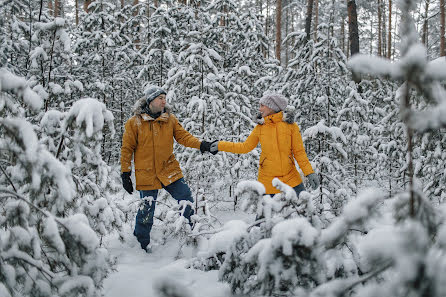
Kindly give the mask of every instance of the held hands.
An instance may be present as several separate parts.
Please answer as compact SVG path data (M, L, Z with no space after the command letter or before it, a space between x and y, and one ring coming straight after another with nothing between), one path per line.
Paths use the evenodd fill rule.
M208 152L212 153L214 156L218 151L218 141L209 142L205 141L202 141L200 147L200 149L201 153Z
M307 176L310 187L314 190L319 187L319 180L318 176L314 173L312 173Z
M133 192L133 187L132 182L130 177L131 173L132 172L123 172L121 175L123 186L126 191L130 194L134 193Z

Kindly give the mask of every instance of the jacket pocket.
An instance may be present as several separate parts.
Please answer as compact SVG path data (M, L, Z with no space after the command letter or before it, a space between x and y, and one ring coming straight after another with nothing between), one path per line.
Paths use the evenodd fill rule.
M154 184L155 176L153 171L149 169L135 169L136 185L141 186L151 186Z

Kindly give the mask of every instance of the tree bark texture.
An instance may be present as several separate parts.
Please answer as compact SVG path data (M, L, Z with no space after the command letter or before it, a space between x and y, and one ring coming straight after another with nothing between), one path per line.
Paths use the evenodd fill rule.
M378 0L378 56L381 56L382 54L382 38L381 40L382 32L382 23L381 25L382 19L381 2L381 0Z
M79 0L75 0L75 23L77 27L79 24Z
M276 57L280 64L281 58L281 28L282 8L282 0L277 0L276 7Z
M61 5L60 0L55 0L54 3L54 17L59 17L60 15L60 10L61 6L60 8Z
M440 40L440 56L444 56L446 55L445 50L445 0L440 0L440 35L441 33Z
M422 42L427 48L428 42L428 15L430 0L425 0L425 11L423 24L422 35Z
M349 0L348 3L348 14L349 28L350 50L351 56L352 56L357 53L359 53L359 34L358 30L357 13L356 3L355 0Z
M387 58L390 59L391 57L392 42L391 35L392 29L391 31L392 25L392 0L389 0L389 4L388 7L389 11L388 24L388 29L387 52Z
M48 3L49 14L52 16L54 15L53 4L52 0L49 0Z
M313 0L308 0L307 5L307 11L305 27L306 37L307 40L311 40L310 39L311 23L312 19L313 3Z
M313 0L314 2L314 24L313 28L314 32L314 36L313 37L316 42L317 40L317 36L318 18L319 14L318 5L319 0Z

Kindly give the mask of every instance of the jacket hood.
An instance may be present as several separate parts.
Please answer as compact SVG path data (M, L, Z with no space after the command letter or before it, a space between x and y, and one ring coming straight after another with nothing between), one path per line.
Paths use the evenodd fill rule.
M144 111L147 105L146 101L147 100L143 97L136 101L132 109L134 115L137 116L141 116L142 114L146 114L146 112ZM168 104L165 105L165 111L163 112L167 112L169 114L171 113L172 107Z
M282 118L281 120L285 122L290 124L294 123L295 115L295 107L290 105L288 105L285 110L274 114L267 117L266 118L272 117L273 118L279 117L278 113L279 114L282 114ZM256 123L261 125L265 124L265 118L262 117L260 113L258 113L255 120Z

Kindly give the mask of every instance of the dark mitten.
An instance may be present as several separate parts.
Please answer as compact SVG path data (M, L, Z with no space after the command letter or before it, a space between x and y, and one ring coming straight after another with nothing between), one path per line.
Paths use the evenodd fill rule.
M208 152L210 152L210 149L211 143L206 141L202 141L200 145L200 149L201 153Z
M126 191L130 194L134 193L133 192L133 187L132 182L130 177L131 173L129 172L124 172L121 174L122 182L123 186Z

